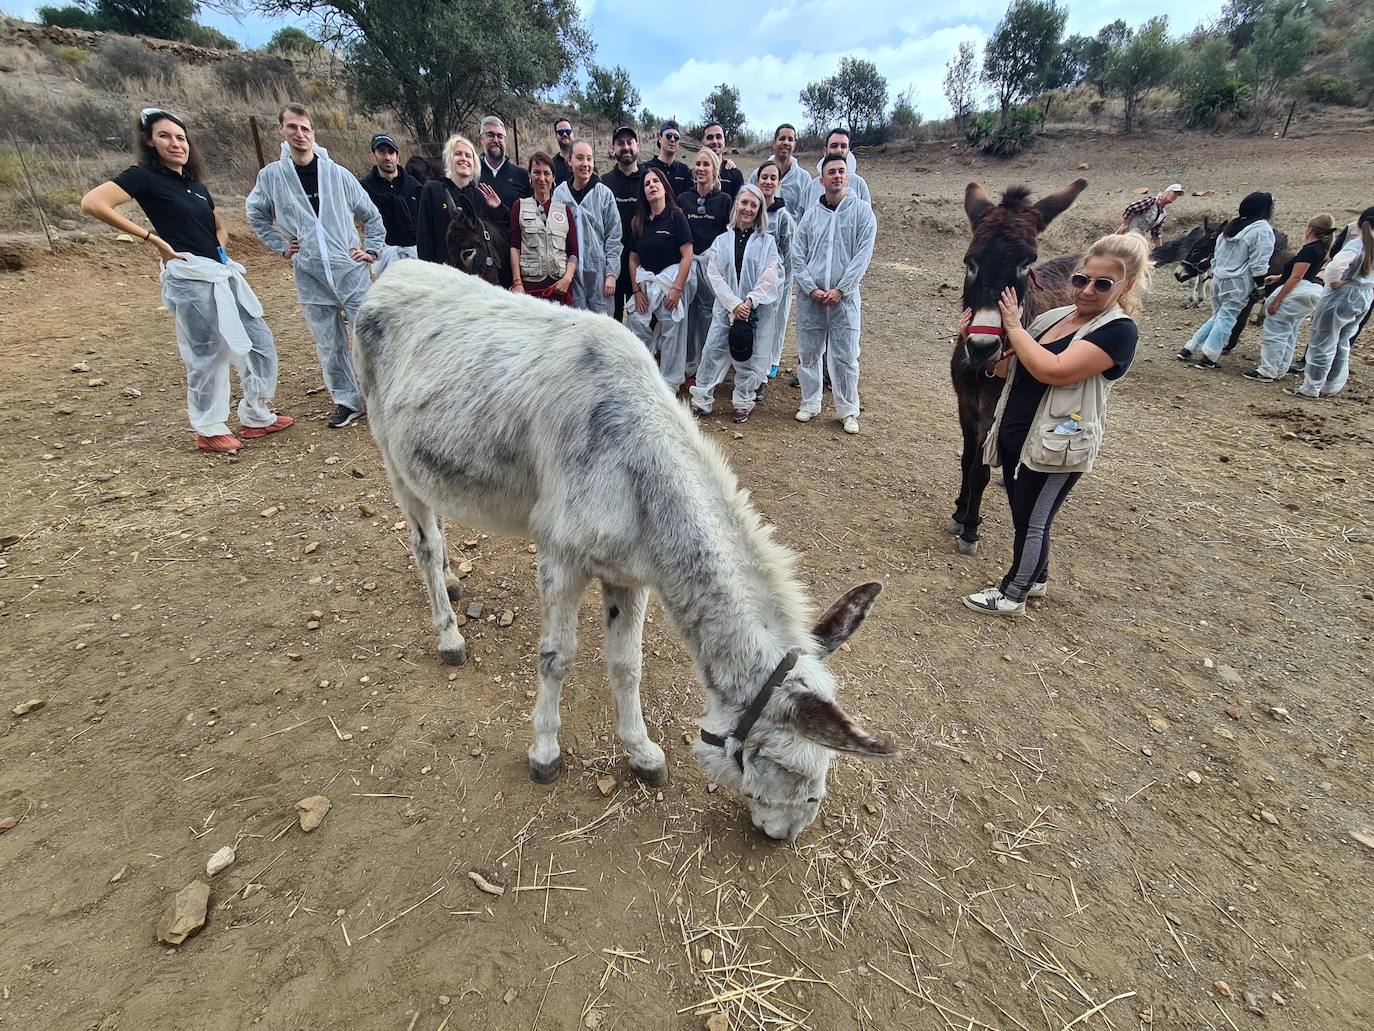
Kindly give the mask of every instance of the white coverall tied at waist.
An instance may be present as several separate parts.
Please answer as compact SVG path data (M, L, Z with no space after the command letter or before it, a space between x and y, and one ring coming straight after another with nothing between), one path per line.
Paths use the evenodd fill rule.
M1265 318L1257 370L1261 375L1277 380L1286 375L1295 355L1297 340L1302 323L1311 315L1322 294L1321 284L1303 278L1284 297L1276 311Z
M187 410L190 424L203 438L230 434L228 423L230 400L229 364L237 368L244 396L238 407L238 418L243 427L263 428L272 425L277 417L270 407L277 385L278 363L273 337L262 316L262 306L245 279L243 266L235 262L224 264L202 256L191 255L161 265L162 301L174 318L179 351L187 371Z
M792 266L797 288L797 333L800 362L798 375L803 396L800 411L815 415L821 410L823 384L822 361L827 361L836 414L841 419L860 414L858 393L861 307L859 286L871 260L876 239L877 221L871 206L847 190L834 211L818 200L801 219L793 239ZM823 304L810 296L814 290L828 291L838 290L842 297L836 304Z
M300 246L292 261L296 286L303 316L314 340L326 386L334 402L359 412L365 406L350 360L348 332L343 320L352 321L371 283L368 264L354 260L348 252L358 246L357 222L364 226L364 249L380 255L385 245L385 227L379 212L355 176L331 160L326 149L316 146L319 214L315 212L301 184L287 145L283 142L280 160L263 167L245 205L248 221L259 239L278 254L284 254L292 240Z
M692 402L699 410L710 413L715 391L732 365L735 371L732 405L737 410L752 411L758 390L767 377L771 363L771 332L783 287L782 265L776 242L770 235L751 232L747 241L741 271L737 276L735 265L735 230L728 230L717 238L707 253L707 275L715 293L713 314L692 392ZM735 360L730 353L729 332L734 319L733 311L747 299L755 316L755 341L752 357L743 361Z
M635 286L643 288L648 308L642 316L633 302L629 307L628 326L658 359L661 372L670 387L677 389L685 381L686 335L686 314L695 284L694 276L690 276L676 307L669 311L665 305L669 291L675 287L679 265L675 262L656 274L639 267Z

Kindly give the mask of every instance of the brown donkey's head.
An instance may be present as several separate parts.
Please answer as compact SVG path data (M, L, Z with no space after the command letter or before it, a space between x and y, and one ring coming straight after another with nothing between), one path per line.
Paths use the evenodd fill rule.
M481 217L467 197L460 195L457 200L457 208L451 212L446 241L450 264L471 275L477 276L494 285L509 286L509 233L502 227Z
M1004 337L997 299L1005 288L1012 287L1024 304L1032 270L1038 259L1038 237L1052 220L1069 207L1088 184L1081 177L1062 190L1030 203L1028 186L1017 186L1006 189L999 204L994 203L980 184L973 182L966 187L965 210L972 228L972 237L964 258L966 271L962 297L963 307L973 310L973 321L967 336L961 341L968 364L976 368L996 359L1001 350Z

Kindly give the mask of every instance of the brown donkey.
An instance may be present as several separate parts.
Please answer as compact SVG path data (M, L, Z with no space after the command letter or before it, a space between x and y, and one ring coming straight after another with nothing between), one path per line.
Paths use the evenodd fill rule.
M948 532L958 537L961 554L971 555L977 552L982 497L990 475L982 457L983 445L1003 383L992 371L1007 345L997 301L1005 287L1013 287L1023 304L1023 322L1028 325L1038 314L1071 301L1069 277L1077 265L1078 255L1055 258L1036 267L1039 235L1088 185L1081 177L1064 189L1031 204L1028 186L1011 187L1004 192L1000 204L995 204L978 182L966 186L965 210L972 227L972 238L963 261L966 269L961 306L974 312L968 332L956 339L951 362L951 376L957 398L962 437L961 486Z

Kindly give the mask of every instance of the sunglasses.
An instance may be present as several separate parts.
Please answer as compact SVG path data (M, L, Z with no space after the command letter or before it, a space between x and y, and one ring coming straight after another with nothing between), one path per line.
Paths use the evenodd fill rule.
M140 123L142 128L146 128L153 121L161 117L172 117L170 113L160 108L153 107L141 109L140 114Z
M556 129L555 132L557 136L569 136L573 135L573 129Z
M673 142L678 142L681 138L679 134L673 133L666 133L662 135L664 139Z
M1123 280L1114 280L1104 277L1092 278L1081 272L1072 274L1069 281L1075 290L1083 290L1090 282L1097 293L1106 294L1116 287Z

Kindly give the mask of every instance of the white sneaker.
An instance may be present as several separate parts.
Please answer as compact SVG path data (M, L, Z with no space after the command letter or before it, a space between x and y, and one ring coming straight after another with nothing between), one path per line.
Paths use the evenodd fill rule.
M982 591L966 596L962 599L964 605L972 610L988 614L1007 616L1020 615L1025 613L1025 602L1014 602L1004 596L998 587L990 587Z
M1040 598L1046 596L1048 592L1048 582L1039 582L1031 585L1027 592L1027 598Z
M803 423L811 421L817 413L813 413L802 410L799 410L795 415L796 421Z
M859 434L859 423L856 416L848 416L843 421L843 430L849 434Z

